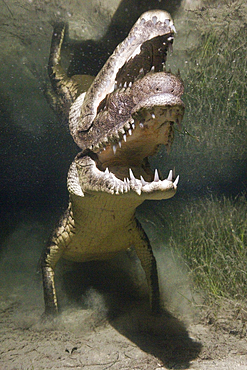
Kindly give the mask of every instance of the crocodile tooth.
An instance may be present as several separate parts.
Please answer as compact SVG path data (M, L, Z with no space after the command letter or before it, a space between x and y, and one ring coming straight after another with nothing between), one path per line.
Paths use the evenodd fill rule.
M152 66L151 70L149 71L154 72L155 70L155 66Z
M133 131L135 128L135 124L133 122L132 127Z
M174 25L175 24L170 24L170 27L174 33L177 33L176 29Z
M121 88L122 87L122 83L119 83L119 86L117 87Z
M118 143L118 144L121 149L122 144L120 140Z
M166 72L166 66L164 62L163 65L163 71Z
M127 138L126 134L123 135L123 139L126 143Z
M155 169L154 178L154 182L158 182L159 180L159 176L158 171L159 170Z
M132 168L129 168L130 180L132 180L136 181L136 179L131 169Z
M141 194L141 189L136 189L136 193L140 196Z
M123 181L124 183L124 191L127 192L128 190L128 184L126 180L126 179L125 177Z
M132 87L132 81L129 82L129 87Z
M144 69L142 67L139 71L139 74L144 74Z
M112 148L115 156L117 148L116 145L113 145Z
M129 135L132 135L132 130L130 128L128 131Z
M156 118L154 113L152 113L151 116L154 120Z
M123 186L122 181L119 185L119 192L122 193L124 192L124 184Z
M171 171L170 169L167 179L168 181L172 181L173 173L172 169Z
M177 187L177 185L179 181L179 175L178 175L173 183L175 187L176 185Z
M157 16L153 16L152 19L153 24L155 25L157 22Z
M142 186L146 186L144 185L148 184L141 175L140 177L142 185Z
M109 174L109 171L108 166L105 170L105 174Z
M127 88L127 82L125 82L123 86L125 88Z
M139 124L140 128L144 128L144 125L141 121Z
M130 180L131 181L135 182L134 183L134 185L138 185L137 179L135 177L131 169L132 168L129 168ZM135 190L139 195L141 194L141 190L139 189L135 189Z
M131 116L130 124L133 124L134 122L133 116L132 118Z
M117 85L117 81L115 81L114 86L114 90L116 90L118 86Z

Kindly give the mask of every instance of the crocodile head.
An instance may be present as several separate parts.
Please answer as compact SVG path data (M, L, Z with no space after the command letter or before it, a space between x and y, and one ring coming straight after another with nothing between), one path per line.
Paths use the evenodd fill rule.
M165 66L167 51L172 48L175 30L171 17L167 12L155 10L144 13L132 28L127 38L117 47L95 79L88 91L77 98L70 110L70 131L76 143L82 148L84 153L90 155L95 161L100 171L108 168L118 178L122 180L129 176L130 167L136 177L141 177L146 181L153 181L154 175L148 163L148 157L156 153L162 143L169 149L172 143L174 134L174 125L180 125L184 111L184 105L180 97L183 92L183 84L181 78L165 71Z

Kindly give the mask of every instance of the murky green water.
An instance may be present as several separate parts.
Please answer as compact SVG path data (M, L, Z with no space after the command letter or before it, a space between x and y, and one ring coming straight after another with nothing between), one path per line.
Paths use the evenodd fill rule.
M1 159L0 168L1 177L0 196L1 207L0 274L0 307L3 311L14 306L19 313L15 325L22 323L24 312L36 311L30 325L38 319L43 310L41 276L36 274L40 254L56 221L67 205L68 197L66 186L66 178L69 165L78 151L68 131L67 125L58 119L46 101L44 91L48 83L47 66L53 23L62 20L69 24L70 33L67 37L63 54L64 62L70 74L81 73L96 75L117 44L122 41L137 18L146 10L158 8L168 10L173 16L177 32L172 55L168 56L167 66L174 72L179 68L185 87L183 98L186 108L182 129L175 132L175 139L170 155L163 148L152 160L152 167L160 169L164 177L173 167L181 177L176 197L167 201L145 203L138 211L138 216L149 236L158 261L163 299L167 307L176 313L186 316L194 299L201 302L203 296L225 297L244 301L246 294L246 250L247 228L246 217L247 129L246 122L247 50L246 39L247 9L244 1L229 2L225 1L202 2L196 10L185 10L179 1L68 1L2 1L0 12L0 31L1 35L0 70L1 89L0 94ZM79 295L62 283L63 269L59 275L61 300L66 308ZM145 293L145 283L140 271L134 278ZM83 308L89 307L86 297L78 299ZM4 364L6 369L21 368L13 361L14 367ZM97 286L97 275L93 277L87 276ZM193 7L192 1L187 1L187 7ZM75 284L72 272L71 283Z

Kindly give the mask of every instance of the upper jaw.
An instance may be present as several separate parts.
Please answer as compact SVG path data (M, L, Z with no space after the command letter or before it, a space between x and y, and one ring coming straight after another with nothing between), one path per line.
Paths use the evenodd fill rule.
M88 133L93 129L94 121L96 117L98 108L100 104L108 94L113 92L115 85L120 86L133 81L141 69L146 73L154 67L155 71L162 71L165 62L167 50L171 47L175 30L170 14L164 11L158 10L153 10L145 13L141 16L132 28L128 36L115 50L96 77L86 94L79 96L70 109L70 115L69 120L71 133L75 141L82 150L89 148L87 140ZM129 68L132 72L130 82L127 77ZM135 70L135 66L139 67Z
M154 147L160 144L169 145L171 144L160 128L166 124L175 124L180 125L184 112L184 104L180 97L183 91L183 83L179 77L165 72L160 72L156 73L151 73L139 79L129 87L125 88L119 88L109 95L101 105L94 122L93 126L84 138L84 142L87 148L96 153L100 152L111 147L115 155L116 149L126 142L133 142L132 132L138 133L138 142L144 141L142 145L146 145L145 138L149 134L149 146ZM152 155L152 151L146 155Z

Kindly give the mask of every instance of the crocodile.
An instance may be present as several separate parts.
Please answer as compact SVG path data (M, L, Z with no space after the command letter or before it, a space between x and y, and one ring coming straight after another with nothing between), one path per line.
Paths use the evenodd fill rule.
M175 178L173 171L169 172L168 177L162 180L158 169L153 171L149 163L149 157L157 153L161 145L165 145L169 151L174 137L174 126L181 123L185 108L181 98L183 91L183 84L179 73L176 75L166 71L165 65L168 51L171 50L176 31L170 14L160 10L152 10L142 14L130 31L125 40L120 43L94 79L83 76L68 76L61 63L61 52L65 31L65 25L61 23L55 26L52 38L48 70L52 88L51 99L53 107L68 120L71 135L81 150L76 156L68 171L67 184L69 195L69 204L67 209L49 240L41 259L45 307L45 314L55 314L59 312L54 277L55 267L60 258L81 262L110 259L121 251L126 251L130 248L134 248L144 270L148 285L151 311L158 314L161 310L158 275L155 257L147 235L135 215L136 208L146 200L159 200L171 198L175 195L179 177Z

